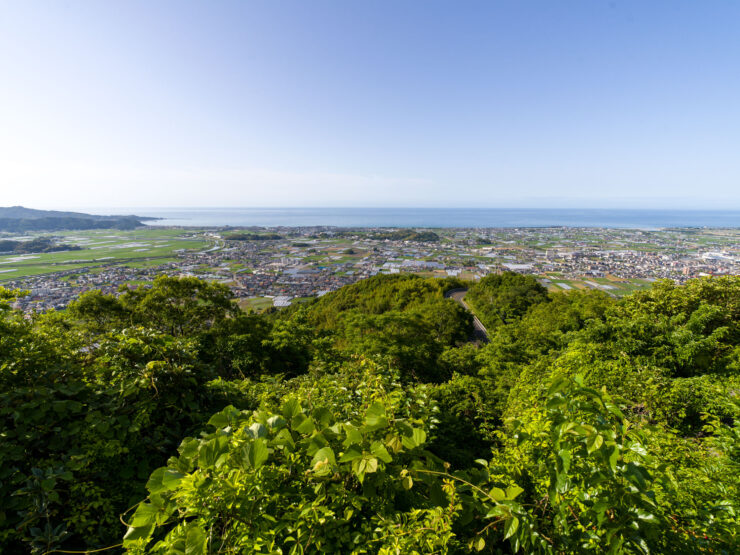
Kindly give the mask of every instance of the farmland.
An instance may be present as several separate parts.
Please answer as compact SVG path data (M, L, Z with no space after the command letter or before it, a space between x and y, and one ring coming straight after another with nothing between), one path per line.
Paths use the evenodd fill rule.
M142 229L133 231L103 230L60 232L53 234L61 243L78 246L83 250L76 250L20 255L8 255L0 256L0 281L15 280L19 278L78 269L90 269L106 267L112 264L135 268L159 265L177 260L178 253L189 251L197 251L213 247L215 242L202 234L172 229Z

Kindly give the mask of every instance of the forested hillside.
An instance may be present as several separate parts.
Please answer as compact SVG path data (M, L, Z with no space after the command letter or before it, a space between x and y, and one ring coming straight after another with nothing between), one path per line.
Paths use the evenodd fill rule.
M19 206L0 207L0 231L16 232L101 229L133 229L142 225L142 221L156 219L149 217L140 217L131 215L111 216L94 215L76 212L68 212L30 209Z
M21 292L0 289L0 549L1 553L104 552L159 553L588 553L737 553L740 549L740 277L704 278L679 287L667 281L618 301L599 291L550 294L529 277L505 273L474 284L404 275L380 276L353 284L307 304L259 314L242 313L226 287L190 278L159 277L151 288L124 289L119 296L88 292L66 310L25 317L10 306ZM489 329L489 343L472 343L472 316L444 293L471 285L466 300Z

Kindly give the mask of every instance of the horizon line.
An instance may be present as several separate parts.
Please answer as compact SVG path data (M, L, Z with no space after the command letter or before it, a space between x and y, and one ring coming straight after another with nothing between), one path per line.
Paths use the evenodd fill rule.
M128 206L101 205L73 206L67 205L50 208L35 208L41 210L77 210L106 209L125 210L132 209L155 210L290 210L324 209L339 210L343 209L360 210L473 210L477 211L490 210L508 210L553 211L572 210L595 211L657 211L674 212L678 211L693 212L740 212L740 206L729 208L707 207L692 208L684 207L669 208L661 207L628 207L576 206L547 207L537 206L458 206L454 207L446 206L377 206L355 205L305 205L301 206L275 205L250 206L246 205L233 206L213 205L185 205L181 206L173 205L150 205ZM31 208L23 205L12 205L26 208Z

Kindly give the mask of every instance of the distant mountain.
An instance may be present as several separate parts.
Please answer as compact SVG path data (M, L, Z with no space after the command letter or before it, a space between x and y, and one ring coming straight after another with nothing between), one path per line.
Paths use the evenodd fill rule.
M156 218L127 215L118 215L104 216L73 212L41 210L27 208L19 206L0 207L0 231L18 232L33 231L77 230L113 228L118 229L131 229L143 225L143 221L156 219Z

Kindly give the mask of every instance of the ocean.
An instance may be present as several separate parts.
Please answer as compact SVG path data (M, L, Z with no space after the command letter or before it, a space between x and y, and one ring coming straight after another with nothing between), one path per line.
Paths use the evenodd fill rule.
M313 226L358 227L496 228L527 227L581 227L655 229L674 227L713 227L717 228L740 227L740 211L683 210L572 209L445 208L183 208L108 208L93 211L102 214L121 214L125 213L162 218L146 223L155 226L192 226L199 227L222 226L302 227Z

